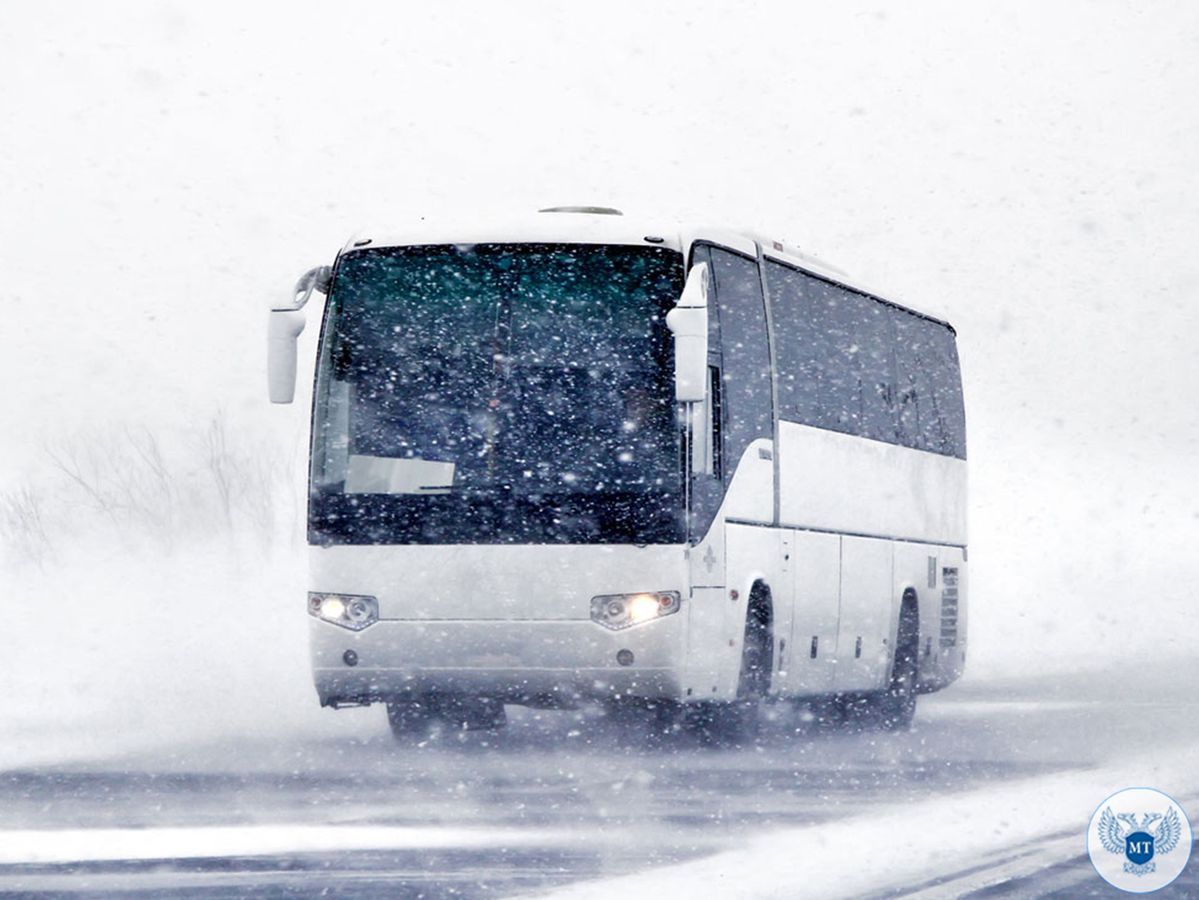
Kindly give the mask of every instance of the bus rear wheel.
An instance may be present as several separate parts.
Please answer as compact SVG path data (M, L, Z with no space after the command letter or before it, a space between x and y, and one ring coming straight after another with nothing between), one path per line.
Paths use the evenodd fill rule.
M879 727L889 731L905 731L910 728L916 711L918 678L919 632L918 614L915 604L905 601L901 611L895 653L890 680L887 689L872 698L874 716Z

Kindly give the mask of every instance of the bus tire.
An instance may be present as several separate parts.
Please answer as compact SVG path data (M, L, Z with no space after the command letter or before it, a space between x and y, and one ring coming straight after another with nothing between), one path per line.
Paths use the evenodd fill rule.
M768 694L773 670L773 612L769 588L759 582L752 588L746 615L736 699L730 702L708 701L689 705L684 716L684 726L706 743L721 745L738 745L755 740L759 729L759 706Z
M772 602L769 589L758 582L751 591L743 637L741 662L737 693L737 700L756 703L765 698L769 691L773 668Z
M884 731L905 731L909 729L915 715L918 691L919 627L918 611L914 595L905 595L901 609L892 669L887 689L873 697L877 723Z

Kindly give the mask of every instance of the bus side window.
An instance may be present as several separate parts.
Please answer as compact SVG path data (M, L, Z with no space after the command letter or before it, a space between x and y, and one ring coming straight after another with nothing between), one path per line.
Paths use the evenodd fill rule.
M965 422L959 365L953 333L947 326L768 259L766 267L772 305L781 419L965 459Z
M946 375L939 371L945 366L938 347L940 331L948 333L944 326L901 310L892 310L896 339L896 367L898 379L898 417L901 443L906 446L946 455L956 455L943 404L938 402L936 380L945 381Z
M714 365L709 365L710 427L710 438L712 449L712 476L718 480L723 480L723 404L722 400L723 390L720 366Z
M710 363L719 366L721 351L719 306L715 299L714 294L708 298L708 351ZM707 263L711 274L712 262L710 248L703 244L696 244L692 247L690 264L692 268L702 263Z
M766 276L771 300L776 354L779 412L779 419L806 424L818 424L817 377L813 366L809 333L810 325L806 311L810 298L804 293L804 277L798 272L777 262L766 260Z
M947 327L936 325L931 331L929 342L932 348L931 378L933 395L942 421L944 443L942 452L962 459L966 457L964 404L962 392L960 369L954 336Z
M765 308L757 261L713 246L710 250L717 303L719 310L723 384L722 388L725 463L723 467L724 481L730 481L744 451L754 439L773 437L771 370L765 318Z
M712 476L719 481L722 477L723 444L724 436L724 413L722 399L722 358L720 338L720 324L719 305L714 295L709 297L708 318L709 411L710 415L709 430L712 458ZM691 263L693 267L701 263L708 263L710 273L712 269L711 251L707 245L697 244L693 246Z
M723 401L722 362L719 307L713 291L709 298L708 314L709 330L708 353L709 393L709 411L711 418L708 437L711 443L712 473L695 475L692 486L692 539L701 539L709 528L723 499L723 470L726 410ZM706 244L694 244L691 255L691 267L706 262L712 271L711 249Z
M894 406L895 370L893 360L893 328L888 307L871 297L853 292L844 291L849 306L855 349L853 359L861 411L856 434L878 440L895 443L897 438L896 412Z

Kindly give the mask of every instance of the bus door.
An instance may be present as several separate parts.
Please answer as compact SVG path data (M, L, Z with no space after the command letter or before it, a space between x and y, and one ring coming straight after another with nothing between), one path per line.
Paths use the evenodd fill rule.
M786 613L789 591L785 585L783 542L774 522L774 455L771 372L763 292L756 258L721 247L701 244L693 247L692 264L710 263L712 293L709 298L709 400L705 414L711 442L710 465L690 472L692 529L690 555L693 591L688 655L697 672L702 671L706 680L697 686L706 696L729 700L736 692L750 587L759 578L770 585L778 624L779 612Z

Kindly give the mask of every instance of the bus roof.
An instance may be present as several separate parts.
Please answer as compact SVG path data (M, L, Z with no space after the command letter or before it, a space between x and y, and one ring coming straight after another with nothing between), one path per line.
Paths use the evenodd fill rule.
M676 224L627 218L617 212L575 212L571 209L547 211L521 217L497 219L477 218L461 221L420 220L403 229L360 233L351 238L344 250L350 250L366 246L379 247L445 244L504 243L595 243L668 247L681 252L680 232Z
M755 255L758 244L766 257L797 267L825 279L872 296L921 316L949 325L943 316L914 308L864 284L837 267L800 250L798 246L775 239L750 229L717 227L629 217L609 207L551 207L526 216L489 219L477 217L462 221L419 220L405 227L358 232L346 242L343 252L370 247L394 247L428 245L491 243L595 243L642 246L661 246L685 253L695 241L705 241L726 246L747 255Z

